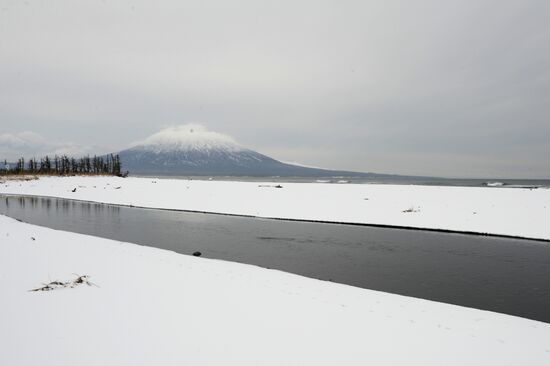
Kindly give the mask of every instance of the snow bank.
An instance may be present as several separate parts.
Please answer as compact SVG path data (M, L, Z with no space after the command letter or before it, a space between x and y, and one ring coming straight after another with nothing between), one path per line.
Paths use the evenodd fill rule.
M532 189L473 187L456 187L401 185L290 183L282 183L282 188L275 188L279 183L238 182L137 178L93 177L74 177L58 178L48 177L37 181L7 182L0 184L0 193L51 196L125 205L246 215L271 218L281 218L385 225L497 234L550 240L550 189Z
M494 313L351 287L252 266L182 255L167 251L33 226L0 215L0 278L2 286L0 300L0 365L363 365L429 365L550 364L550 324ZM28 292L43 282L73 280L73 273L86 276L99 287L85 285L46 292Z

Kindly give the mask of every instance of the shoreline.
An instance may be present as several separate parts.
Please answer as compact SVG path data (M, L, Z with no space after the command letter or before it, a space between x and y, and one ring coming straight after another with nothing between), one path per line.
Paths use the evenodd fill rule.
M333 283L255 266L178 254L170 251L34 226L0 215L0 236L7 238L0 243L0 272L11 279L5 285L0 302L0 321L7 326L0 329L0 339L6 348L0 357L2 364L43 364L45 353L59 365L82 363L111 363L114 356L118 365L165 364L212 364L227 363L244 365L269 364L362 365L369 362L381 365L406 364L416 365L521 363L528 357L533 365L546 365L550 359L550 324L524 318ZM45 292L28 292L40 287L41 281L74 281L77 277L71 273L87 276L93 285L57 289ZM20 344L32 344L32 352L21 352ZM109 322L104 321L105 313L109 313Z
M78 199L53 196L18 194L6 194L0 192L0 197L4 196L13 197L40 198L51 198L86 203L91 203L109 206L133 208L148 210L168 211L192 213L247 218L254 219L313 223L333 225L344 225L370 227L401 230L420 231L440 233L457 234L471 236L493 237L497 238L526 240L544 243L550 243L550 239L525 237L526 236L519 236L470 231L461 231L445 229L429 228L406 226L402 226L387 224L358 223L352 222L324 221L317 220L269 217L217 212L169 208L162 208L121 204L112 203Z
M550 213L550 189L524 189L508 188L398 185L380 184L341 184L214 181L104 177L64 177L48 178L42 177L37 180L4 182L0 187L0 194L30 196L52 197L149 209L170 210L280 220L297 221L393 228L527 239L550 242L550 226L546 223Z

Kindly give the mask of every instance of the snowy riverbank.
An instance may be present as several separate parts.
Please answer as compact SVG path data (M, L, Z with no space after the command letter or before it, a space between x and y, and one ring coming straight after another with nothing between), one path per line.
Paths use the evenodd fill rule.
M278 183L211 181L138 178L94 177L45 177L38 180L22 181L7 181L0 185L0 193L59 197L107 203L156 208L174 209L279 218L399 226L506 235L550 240L550 189L489 188L364 184Z
M246 265L181 255L172 252L38 227L0 216L0 277L2 281L2 295L0 299L0 365L90 365L105 364L128 365L175 364L210 365L362 365L370 363L381 365L465 365L516 364L545 365L550 364L550 324L494 313L340 285ZM74 280L74 273L88 276L98 287L85 285L45 292L28 292L43 282Z

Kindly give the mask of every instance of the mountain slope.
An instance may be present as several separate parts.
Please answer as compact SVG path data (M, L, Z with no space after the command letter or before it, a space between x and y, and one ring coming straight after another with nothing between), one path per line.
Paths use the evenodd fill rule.
M199 125L183 125L163 130L136 144L132 147L119 153L124 170L128 170L133 174L193 175L206 175L291 176L325 176L344 175L369 176L375 174L327 170L305 167L284 163L244 147L228 136L207 130Z

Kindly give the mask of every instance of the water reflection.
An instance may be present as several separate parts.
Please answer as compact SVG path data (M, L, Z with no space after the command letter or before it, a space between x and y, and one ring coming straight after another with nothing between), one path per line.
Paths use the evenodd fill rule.
M53 201L49 198L43 198L41 201L41 206L42 208L48 210L46 211L50 211L51 207L51 202Z
M0 213L6 214L12 216L26 212L25 210L31 210L34 212L44 212L58 217L69 218L79 217L92 219L101 215L105 215L113 220L119 221L120 211L120 207L116 206L89 202L83 202L42 197L4 196L2 202Z
M248 263L356 286L500 312L550 322L550 244L531 241L430 232L269 220L158 210L149 210L51 198L7 196L0 199L0 212L27 222L59 229L163 248L186 254L199 250L207 257Z

